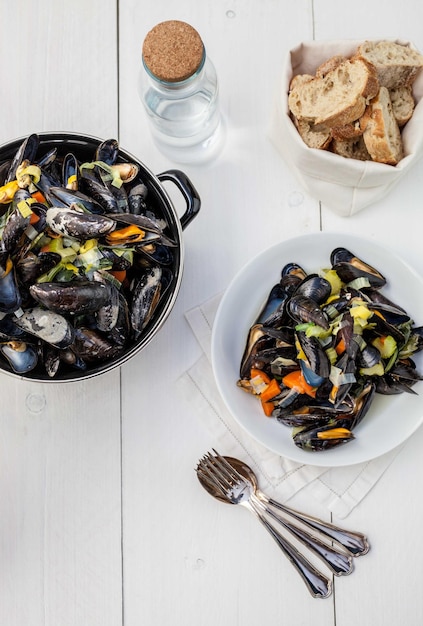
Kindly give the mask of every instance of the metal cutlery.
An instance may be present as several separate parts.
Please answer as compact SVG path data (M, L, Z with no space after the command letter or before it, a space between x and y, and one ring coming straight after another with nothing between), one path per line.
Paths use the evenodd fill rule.
M208 452L199 461L196 470L198 478L203 487L214 497L226 503L242 505L256 516L273 538L301 576L312 596L318 598L326 598L332 593L332 579L321 572L301 553L297 547L282 534L268 518L293 536L301 544L313 552L328 567L332 574L337 576L350 574L353 569L353 558L367 553L369 549L368 541L363 534L343 529L319 519L290 508L268 497L259 490L256 476L250 467L238 459L222 456L213 449L213 454Z

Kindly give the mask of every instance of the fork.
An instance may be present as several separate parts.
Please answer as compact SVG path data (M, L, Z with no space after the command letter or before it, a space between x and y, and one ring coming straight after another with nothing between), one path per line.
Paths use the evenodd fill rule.
M326 598L332 593L332 581L316 568L305 556L301 554L295 546L282 535L275 528L264 516L261 511L262 507L252 497L254 490L252 484L244 478L234 475L226 465L222 461L223 457L212 456L209 452L199 462L196 469L198 477L203 486L208 485L207 489L213 496L217 494L226 501L235 504L240 504L249 510L255 515L277 543L285 555L294 566L302 578L312 596L318 598ZM282 521L278 516L276 521Z

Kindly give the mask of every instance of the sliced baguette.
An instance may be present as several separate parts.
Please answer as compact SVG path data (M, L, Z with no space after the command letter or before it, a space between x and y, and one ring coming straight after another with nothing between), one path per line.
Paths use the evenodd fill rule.
M291 91L296 88L310 81L314 78L314 76L310 74L299 74L292 77L290 84L289 91Z
M322 77L316 77L311 80L301 81L293 87L288 96L288 106L294 117L300 120L305 120L314 124L323 124L327 126L342 126L358 119L362 116L369 101L378 93L378 81L373 67L361 59L357 59L353 61L347 60L341 63Z
M355 138L344 140L338 139L334 139L331 145L332 150L334 153L347 158L366 161L371 159L371 158L364 142L363 135Z
M334 55L325 61L320 65L318 67L315 73L316 77L323 77L331 71L337 68L339 65L347 60L346 56L340 55Z
M403 148L400 130L394 115L392 104L390 98L388 88L381 87L377 96L372 100L360 122L363 129L363 136L364 142L372 160L385 164L395 165L400 161L403 156Z
M415 106L415 103L411 87L401 86L389 90L391 100L394 114L398 124L401 127L405 125L411 118L413 114Z
M342 126L336 126L331 128L332 136L336 139L343 140L347 140L359 137L363 134L363 129L361 128L359 120Z
M330 129L320 126L317 127L305 120L298 120L294 118L294 123L303 141L308 147L318 149L327 149L331 141L332 137Z
M423 56L419 53L408 46L389 41L366 41L359 46L353 58L360 58L372 64L375 68L380 85L389 89L400 86L411 85L414 81L417 75L423 66Z

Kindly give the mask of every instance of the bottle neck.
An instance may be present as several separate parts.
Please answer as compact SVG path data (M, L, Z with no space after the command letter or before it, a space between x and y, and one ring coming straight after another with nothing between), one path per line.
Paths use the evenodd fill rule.
M173 91L180 90L190 86L203 72L206 61L206 52L203 48L203 54L199 65L195 71L191 75L184 79L180 81L171 81L165 80L159 77L152 72L148 66L145 61L144 56L142 58L142 63L148 77L155 83L161 86L162 88Z

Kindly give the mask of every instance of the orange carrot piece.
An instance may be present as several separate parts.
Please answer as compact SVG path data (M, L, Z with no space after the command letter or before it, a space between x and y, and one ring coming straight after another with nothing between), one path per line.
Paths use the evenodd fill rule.
M276 379L271 379L267 387L260 395L260 397L263 402L267 402L276 396L280 393L280 387Z
M274 404L271 402L267 401L267 402L262 400L261 396L260 395L261 401L261 405L264 412L267 417L269 417L271 416L274 409Z
M345 342L343 338L341 338L339 342L336 344L335 349L336 353L339 355L340 355L345 352L346 348L346 346Z
M257 368L251 368L250 378L255 378L256 376L260 376L263 381L263 382L268 384L271 382L271 378L263 371Z
M32 192L31 197L34 198L37 202L42 203L46 202L46 200L44 196L40 191L37 191L33 193Z
M314 398L316 394L316 388L309 385L305 379L301 369L289 373L282 379L282 383L287 387L294 389L300 393L306 394Z
M38 215L36 213L32 212L30 218L30 224L36 224L39 220L40 219Z

